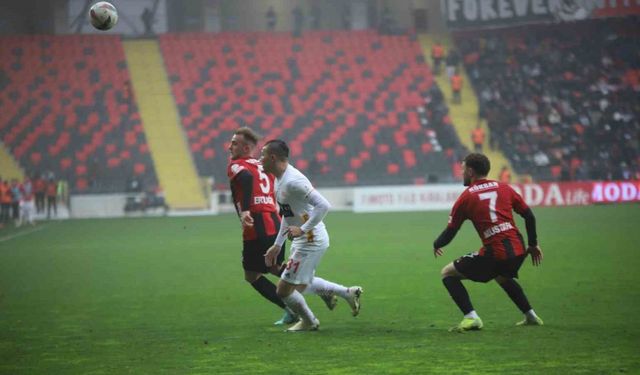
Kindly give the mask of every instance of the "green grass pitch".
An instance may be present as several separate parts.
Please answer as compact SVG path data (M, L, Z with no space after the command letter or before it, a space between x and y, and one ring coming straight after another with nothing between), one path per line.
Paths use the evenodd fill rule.
M521 283L535 309L547 324L543 327L514 327L521 314L496 284L466 283L474 305L486 325L482 331L455 335L446 331L462 317L440 282L439 269L456 257L479 248L479 240L468 221L440 260L433 257L431 243L446 224L447 212L374 214L330 213L326 220L333 241L316 274L346 285L363 285L362 314L354 319L342 299L335 311L328 311L318 297L306 296L321 322L320 332L289 334L271 324L281 316L280 311L260 297L243 279L240 261L240 229L235 216L68 221L42 224L39 230L29 233L30 228L5 229L0 232L0 374L383 374L400 374L633 373L640 370L640 326L637 322L640 304L639 205L631 205L535 209L541 246L545 252L544 264L537 270L527 261L521 271Z

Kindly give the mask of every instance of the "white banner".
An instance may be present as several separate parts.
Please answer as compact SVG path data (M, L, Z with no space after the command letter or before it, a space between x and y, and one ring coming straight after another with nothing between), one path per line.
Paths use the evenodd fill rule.
M459 195L464 191L465 187L460 184L450 184L445 185L398 186L369 187L354 188L354 212L373 212L406 211L445 210L450 210Z

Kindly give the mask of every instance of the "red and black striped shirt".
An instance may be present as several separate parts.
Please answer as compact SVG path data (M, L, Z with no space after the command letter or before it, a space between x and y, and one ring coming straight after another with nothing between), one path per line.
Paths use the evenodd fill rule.
M454 205L449 218L448 228L457 231L466 219L471 220L483 243L483 247L479 251L479 255L490 256L502 260L515 257L527 253L523 238L515 224L512 214L512 210L522 215L529 209L523 198L508 185L491 180L480 180L475 182L462 193Z
M230 161L227 170L235 208L239 216L242 211L250 211L254 221L253 227L249 228L243 228L243 241L252 240L277 235L280 227L280 219L278 215L275 201L274 188L274 182L275 178L271 175L264 172L258 160L251 158L241 158Z

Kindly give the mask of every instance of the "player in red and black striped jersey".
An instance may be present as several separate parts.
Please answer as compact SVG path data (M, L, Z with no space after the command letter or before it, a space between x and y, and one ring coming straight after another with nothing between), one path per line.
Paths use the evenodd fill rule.
M487 282L495 279L526 317L517 325L542 325L542 321L531 307L521 287L514 279L518 277L518 271L527 255L531 255L534 266L538 266L542 260L543 255L537 241L535 216L519 194L514 191L509 185L486 179L491 166L488 157L475 153L467 156L463 161L464 177L464 185L468 187L459 197L453 206L447 227L433 243L435 257L443 254L442 248L451 242L465 220L469 219L473 224L481 239L483 244L479 251L461 257L444 267L441 272L444 285L464 315L462 322L451 330L463 331L483 328L483 324L473 307L468 294L461 281L465 279L480 282ZM512 211L516 212L525 219L528 241L528 246L524 245L524 240L514 222Z
M264 256L267 250L274 242L280 228L280 218L278 214L274 194L274 177L264 172L258 160L252 157L258 142L258 137L251 129L241 128L236 130L231 140L229 148L231 159L227 170L235 208L240 219L243 231L243 242L242 261L245 279L265 298L285 310L285 316L275 324L284 324L293 323L297 319L276 294L276 286L263 275L269 273L279 276L284 257L285 251L281 251L281 255L272 267L266 267Z

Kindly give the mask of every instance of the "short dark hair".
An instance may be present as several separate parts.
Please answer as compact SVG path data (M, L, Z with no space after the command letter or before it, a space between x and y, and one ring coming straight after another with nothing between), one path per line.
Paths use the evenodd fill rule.
M235 135L242 135L245 141L255 146L260 138L258 134L256 133L251 129L247 127L241 127L234 132Z
M268 154L275 155L279 160L283 160L288 159L289 155L289 148L285 142L279 139L270 140L265 143L266 150Z
M479 176L487 176L490 170L490 162L488 158L484 155L479 153L471 153L464 158L465 167L466 166L470 168Z

